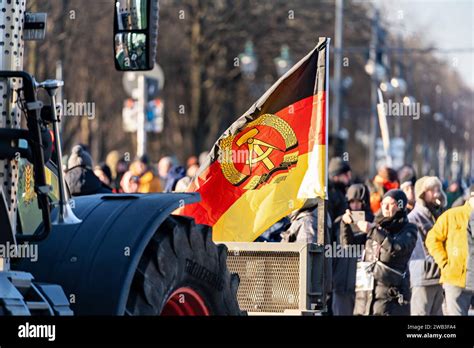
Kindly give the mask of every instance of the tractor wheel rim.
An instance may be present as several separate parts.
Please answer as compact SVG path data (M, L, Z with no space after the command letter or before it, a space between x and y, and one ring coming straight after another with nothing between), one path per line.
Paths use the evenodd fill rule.
M161 313L162 316L210 316L209 310L202 297L199 293L192 289L188 287L181 287L173 292L168 299Z

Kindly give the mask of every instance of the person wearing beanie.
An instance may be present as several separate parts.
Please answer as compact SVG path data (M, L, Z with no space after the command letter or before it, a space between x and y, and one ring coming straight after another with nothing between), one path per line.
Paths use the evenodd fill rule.
M468 315L469 308L474 296L474 184L469 188L469 198L463 206L452 208L444 212L438 219L432 229L428 232L426 240L426 246L428 250L441 270L440 283L442 283L445 295L445 315Z
M79 196L103 193L112 193L111 189L101 182L92 170L93 164L92 158L83 145L77 145L73 147L68 160L68 167L65 173L65 180L68 186L69 192L74 196Z
M416 181L415 188L416 203L414 208L408 215L408 219L417 226L418 232L418 236L416 245L409 262L410 278L410 283L412 294L410 308L411 315L442 315L443 293L442 287L439 283L441 273L433 258L428 252L425 243L427 234L432 228L440 215L442 210L446 203L446 197L443 191L441 181L436 177L425 176Z
M68 161L68 169L72 169L79 166L86 167L92 169L93 163L92 158L85 148L81 145L75 145L72 149Z
M363 259L358 265L358 279L356 283L356 295L354 315L409 315L409 283L407 275L409 258L415 246L417 238L417 231L416 226L408 221L406 210L408 199L402 190L395 189L387 191L382 199L380 213L376 216L374 224L364 220L357 222L357 226L362 232L367 234ZM361 279L371 279L362 283Z
M363 184L353 184L347 190L346 197L348 208L345 213L340 219L339 230L339 242L346 250L362 250L352 247L357 246L363 247L365 245L367 234L361 233L355 228L353 218L353 212L364 212L365 221L373 222L374 217L370 209L368 188ZM357 264L358 258L362 256L354 252L352 255L346 255L342 257L335 258L333 273L333 298L332 307L333 315L352 315L354 310L356 274Z
M332 177L347 173L351 171L351 168L349 164L340 157L335 157L330 160L329 167L328 165L329 176Z
M425 176L416 181L414 189L415 194L416 202L424 202L426 206L436 217L440 216L447 204L447 198L445 193L443 190L443 186L441 181L438 177L432 176Z

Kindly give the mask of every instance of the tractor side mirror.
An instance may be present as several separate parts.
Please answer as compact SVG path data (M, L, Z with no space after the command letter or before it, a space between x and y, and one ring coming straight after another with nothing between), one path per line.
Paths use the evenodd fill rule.
M118 71L141 71L153 69L155 61L157 44L159 9L158 0L116 0L114 11L114 48L115 66Z

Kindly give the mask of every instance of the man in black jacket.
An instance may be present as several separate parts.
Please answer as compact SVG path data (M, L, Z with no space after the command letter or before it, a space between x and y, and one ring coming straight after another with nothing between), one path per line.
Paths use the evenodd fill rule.
M359 269L360 273L366 273L365 278L372 280L365 283L363 288L359 288L356 283L356 295L354 315L409 315L409 284L407 274L408 262L416 243L417 237L417 230L416 225L409 223L406 212L407 198L402 190L389 190L383 197L381 207L381 214L376 217L375 223L370 223L366 221L361 221L356 224L361 231L367 233L367 239L365 243L365 254L363 259L365 263L360 265ZM343 240L351 240L354 236L344 236ZM351 233L349 229L342 233Z

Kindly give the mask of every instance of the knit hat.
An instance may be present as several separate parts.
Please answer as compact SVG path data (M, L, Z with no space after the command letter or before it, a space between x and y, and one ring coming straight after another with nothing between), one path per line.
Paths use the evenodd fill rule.
M71 154L68 160L68 169L70 169L74 167L81 166L92 168L92 162L93 164L92 158L88 152L80 145L77 145L72 148Z
M394 199L397 203L401 210L405 210L406 206L407 206L408 200L406 195L402 190L398 189L394 189L389 191L384 195L382 200L386 198L386 197L390 197Z
M424 176L416 181L415 186L415 195L416 199L421 199L422 195L427 191L436 187L438 187L442 192L442 184L439 178L438 178L434 176Z
M346 193L346 198L349 203L352 200L358 200L364 202L366 202L368 197L369 197L369 192L367 188L364 184L352 184L348 189Z
M328 168L330 178L331 177L343 174L348 172L351 171L351 167L349 166L348 162L344 161L341 157L335 157L331 159Z

